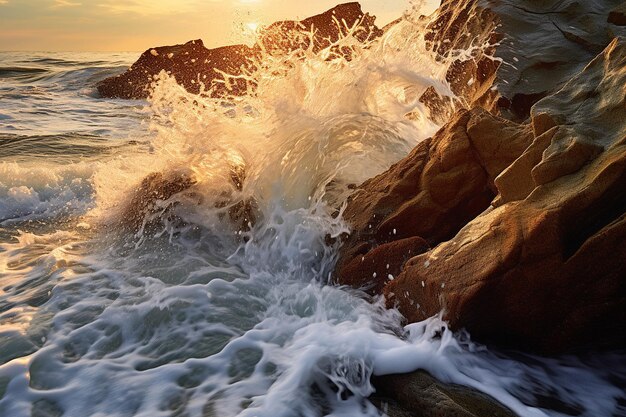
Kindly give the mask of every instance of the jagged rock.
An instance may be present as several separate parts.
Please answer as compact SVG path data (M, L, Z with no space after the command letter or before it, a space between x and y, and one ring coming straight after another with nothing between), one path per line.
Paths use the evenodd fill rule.
M429 119L438 124L444 125L454 114L454 109L458 106L454 98L440 95L434 87L430 85L421 96L419 100L426 106L429 111Z
M212 84L215 80L223 80L220 71L234 75L240 75L243 68L250 68L250 63L249 59L255 56L255 50L245 45L228 46L214 49L208 49L204 47L202 40L194 40L182 45L167 46L152 48L144 52L136 62L123 74L105 79L97 85L98 92L103 97L113 98L136 99L148 97L150 85L154 82L154 77L163 71L174 76L179 84L192 93L199 93L203 84L206 88L212 85L217 86L216 93L221 94L239 94L246 89L244 81L234 81L231 85L222 83Z
M469 111L460 111L452 121L432 138L422 142L405 158L380 175L367 181L358 188L349 201L343 216L353 229L342 247L336 275L339 283L373 289L379 288L381 279L386 279L387 275L379 276L380 267L374 268L368 263L380 257L377 252L368 253L382 244L408 238L420 237L433 246L452 237L469 221L485 210L496 195L495 178L523 152L532 140L532 127L521 126L492 115L481 109ZM414 251L426 245L408 245ZM406 255L404 246L399 246L402 250L399 259ZM377 273L378 280L373 279L373 272ZM360 264L363 257L368 261ZM384 247L387 252L392 247Z
M359 3L354 2L339 5L321 14L299 21L284 21L275 23L260 32L257 44L252 47L244 45L232 45L208 50L201 40L194 40L182 45L155 47L145 51L135 63L123 74L105 79L97 84L97 90L102 97L113 98L136 99L147 98L156 76L163 71L173 76L179 84L191 93L198 94L203 86L215 96L240 95L247 91L248 85L244 79L228 77L225 81L223 73L236 76L252 70L263 49L268 53L284 53L300 48L306 48L313 41L313 50L318 51L337 41L341 32L345 34L349 28L355 27L355 37L363 42L381 35L382 31L374 25L375 17L363 12ZM339 52L349 59L350 55L350 48L342 48ZM304 33L314 31L313 38Z
M608 20L619 21L621 0L608 0L600 2L570 0L562 1L504 0L496 2L476 0L445 0L439 9L437 18L429 25L430 33L426 36L431 48L443 56L452 58L447 77L453 92L469 107L479 105L494 113L518 121L527 120L531 106L547 95L555 92L608 45L614 36L626 33L621 29L607 23L607 11L612 7L617 7ZM423 97L422 101L429 102L429 97ZM470 54L458 54L465 50Z
M488 396L468 387L451 384L445 384L437 380L425 371L418 371L408 374L380 376L374 378L373 383L377 390L373 402L389 416L408 417L517 417L514 413Z
M390 305L397 305L409 321L419 321L445 309L445 316L453 329L467 328L476 340L553 353L580 347L601 346L622 346L626 336L626 93L626 41L616 38L605 50L557 93L542 100L533 107L534 140L527 150L494 180L500 194L492 209L474 219L453 238L429 252L409 260L403 272L383 289Z
M381 36L383 32L375 24L375 17L363 12L358 2L351 2L338 5L324 13L298 21L285 21L275 22L262 30L259 39L259 45L269 52L279 53L308 48L313 41L312 50L316 53L323 49L328 47L339 39L340 35L346 35L348 30L353 27L356 29L355 36L361 43ZM298 32L303 33L302 37L293 35ZM314 34L311 40L310 33Z
M132 193L132 198L122 209L119 216L121 227L125 230L135 233L162 229L164 221L184 222L173 213L172 209L184 201L202 204L204 199L193 187L197 182L195 175L191 171L178 169L165 172L154 172L145 177L140 184ZM258 206L254 199L242 197L243 184L246 179L246 170L243 164L238 165L231 163L228 167L228 180L223 188L214 190L214 198L211 202L212 206L220 210L219 218L229 224L238 232L247 232L256 222L259 215ZM181 193L181 199L169 200Z

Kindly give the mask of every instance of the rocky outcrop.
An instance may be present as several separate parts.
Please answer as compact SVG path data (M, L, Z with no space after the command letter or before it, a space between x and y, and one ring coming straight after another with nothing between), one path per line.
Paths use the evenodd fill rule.
M371 400L390 417L481 417L485 416L494 417L516 417L514 413L484 394L470 388L451 384L445 384L438 381L425 371L417 371L409 374L380 376L374 378L373 382L377 390L376 396Z
M616 39L592 62L557 93L542 100L532 108L532 144L494 180L499 195L491 209L472 220L455 236L432 250L409 260L400 275L383 288L389 305L397 305L409 321L421 320L442 311L453 329L467 328L477 340L547 352L559 352L577 347L620 345L626 338L626 93L626 41ZM393 178L392 171L383 175Z
M342 247L336 275L339 283L365 288L376 293L386 281L395 276L408 256L427 249L426 243L432 247L452 237L467 223L486 209L496 195L495 178L508 166L520 156L532 140L532 127L516 124L492 115L481 109L459 112L453 120L433 137L422 142L404 159L382 174L365 182L353 194L343 215L351 226L352 232ZM378 259L385 256L389 259L379 264ZM394 256L382 255L394 249ZM380 267L389 265L391 273Z
M155 47L145 51L135 63L123 74L105 79L97 84L97 90L102 97L113 98L136 99L148 97L151 84L155 81L155 77L162 71L174 76L179 84L192 93L199 93L203 85L207 88L213 86L216 94L239 94L246 90L246 83L240 80L225 84L221 73L238 75L251 65L250 60L257 53L254 49L244 45L236 45L213 49L207 49L201 40L194 40L182 45ZM215 83L216 79L223 82Z
M444 1L427 37L430 47L452 62L447 76L453 90L472 110L458 110L435 136L422 142L404 159L384 173L361 184L350 199L343 215L351 227L351 234L344 239L335 274L336 282L362 288L376 294L382 289L389 306L397 306L410 322L423 320L442 311L453 330L465 328L479 341L551 353L586 347L621 346L626 338L626 99L626 43L622 38L610 39L623 28L619 26L620 1L592 2L563 1L533 2L459 0ZM427 91L430 108L435 102L444 121L451 104L432 91ZM459 50L472 50L471 55L456 55Z
M240 95L246 92L249 86L243 78L224 77L223 74L237 76L253 70L256 61L260 59L263 53L279 54L311 46L315 52L327 47L338 40L341 35L353 29L355 38L363 42L382 35L382 31L374 25L375 17L363 12L359 3L354 2L339 5L321 14L299 21L284 21L275 23L260 31L257 43L251 47L244 45L232 45L208 50L201 40L194 40L182 45L155 47L145 51L135 63L123 74L103 80L96 86L100 96L110 98L138 99L148 97L151 86L158 74L163 71L173 76L179 84L191 93L198 94L202 89L209 90L213 96ZM335 51L349 59L351 51L347 48L342 48Z
M375 17L363 12L358 2L352 2L338 5L324 13L298 21L281 21L272 24L260 31L258 46L270 53L282 53L300 49L306 49L310 47L316 53L323 49L327 48L337 41L341 36L345 36L349 30L354 30L354 37L361 42L372 40L382 35L383 31L375 25ZM344 55L349 56L349 52L344 51Z
M519 122L527 119L532 105L547 95L554 93L608 45L615 36L626 33L623 28L618 26L623 8L622 0L608 0L600 2L571 0L561 1L504 0L500 1L470 0L444 0L438 12L437 18L429 25L430 33L426 36L431 48L443 57L451 61L447 75L452 90L466 107L481 106L494 113ZM421 100L430 104L433 97L426 96Z

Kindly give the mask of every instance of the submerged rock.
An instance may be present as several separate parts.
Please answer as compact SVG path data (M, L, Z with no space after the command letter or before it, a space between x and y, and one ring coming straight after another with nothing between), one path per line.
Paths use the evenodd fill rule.
M493 417L517 417L514 413L490 397L475 390L467 387L439 382L424 370L406 374L374 377L373 383L377 390L376 395L371 400L390 417L480 417L486 416Z
M122 211L120 221L125 229L132 230L133 233L138 233L144 229L153 227L156 224L162 222L163 218L169 216L171 205L166 203L171 197L183 191L188 189L197 182L191 173L182 171L173 171L165 174L158 172L153 173L144 178L140 184L134 191L132 198Z
M446 318L453 329L467 328L477 340L552 353L586 346L622 346L626 336L626 93L626 41L616 39L579 74L566 84L562 90L536 104L532 112L533 142L521 155L494 180L499 194L492 208L467 224L456 236L429 252L410 259L398 278L386 285L384 291L390 306L397 305L409 321L423 320L444 309Z
M174 77L178 83L191 93L197 94L204 88L211 91L214 96L240 95L247 91L248 83L242 78L225 78L223 74L238 76L250 71L254 68L255 63L262 55L262 51L273 54L289 52L301 48L307 48L313 41L312 49L316 52L331 45L339 39L340 34L346 34L350 29L354 29L355 38L363 42L381 35L382 31L374 25L375 17L363 12L359 3L354 2L339 5L321 14L299 21L284 21L275 23L260 31L257 44L252 47L244 45L232 45L208 50L201 40L193 40L181 45L165 46L148 49L140 57L125 73L105 79L97 84L97 90L102 97L111 98L140 99L149 97L151 86L160 72L164 71ZM350 51L344 48L336 51L349 59ZM310 31L315 35L309 36Z

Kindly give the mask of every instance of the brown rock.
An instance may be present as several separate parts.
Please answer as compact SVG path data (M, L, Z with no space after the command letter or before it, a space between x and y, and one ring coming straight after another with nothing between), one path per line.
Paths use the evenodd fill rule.
M237 45L211 49L205 48L201 40L194 40L181 45L157 47L145 51L135 63L123 74L105 79L96 86L101 97L132 99L146 98L149 94L151 85L158 74L163 71L175 77L178 83L185 87L189 92L198 94L203 84L206 88L215 87L215 94L241 94L246 88L245 82L239 81L229 85L224 83L220 72L236 75L240 75L243 69L250 68L250 59L254 57L257 52L252 48L245 45ZM215 83L218 79L223 82Z
M309 47L312 39L312 50L316 53L337 41L341 35L345 36L352 27L356 28L355 37L361 42L372 40L382 35L383 31L375 26L375 17L363 12L358 2L351 2L338 5L323 13L305 19L301 21L282 21L274 23L261 31L259 45L268 52L279 53L289 52L300 48L305 49ZM349 52L345 51L345 55L349 55ZM310 33L314 34L311 40Z
M377 391L374 403L384 410L386 404L391 404L391 415L418 417L516 417L514 413L490 397L475 390L467 387L439 382L425 371L419 371L408 374L392 375L376 377L373 381Z
M608 22L620 26L626 26L626 4L621 4L611 11L608 18Z
M382 244L412 237L419 236L433 246L452 237L469 221L486 209L496 194L493 180L525 150L533 137L530 126L521 126L493 116L481 109L459 112L453 120L433 137L422 142L404 159L393 166L386 172L363 183L349 200L344 216L353 230L341 249L337 272L339 283L377 289L381 283L372 279L372 274L379 271L367 266L365 270L355 269L361 258L371 250ZM372 262L379 257L371 256Z
M273 54L289 52L299 48L307 48L312 40L306 32L314 31L313 42L313 50L317 52L339 39L340 33L345 34L349 28L355 27L357 39L363 42L380 36L383 32L374 25L375 17L362 12L360 4L354 2L339 5L321 14L299 21L284 21L275 23L260 32L258 43L252 47L244 45L234 45L211 49L205 48L201 40L190 41L183 45L157 47L145 51L135 63L123 74L103 80L96 86L101 97L133 99L147 98L156 76L162 71L171 75L189 92L198 94L203 86L215 96L240 95L246 92L249 86L243 79L224 79L223 73L234 75L239 75L254 68L254 61L260 58L262 49ZM348 47L334 52L349 58L351 52Z
M424 254L410 260L398 278L386 286L384 290L390 305L396 304L410 321L422 320L445 309L445 316L454 330L466 327L477 340L553 353L579 347L596 346L622 346L626 336L626 93L626 42L617 39L558 93L539 102L532 113L542 120L534 124L539 135L521 157L498 177L496 184L501 194L498 207L479 216L462 229L453 239ZM554 123L559 125L544 132Z
M171 209L185 202L190 202L194 204L203 204L204 197L192 188L197 182L193 173L186 170L173 170L166 172L154 172L145 177L140 184L132 193L132 198L122 209L119 216L119 222L124 231L130 230L134 233L150 231L163 227L164 220L182 223L182 219L178 218ZM231 163L228 168L228 179L222 188L213 190L215 200L211 201L212 206L221 210L218 214L221 220L228 222L238 232L247 232L256 222L259 215L258 206L254 199L242 197L243 184L246 179L246 170L244 164L238 165ZM178 195L182 198L173 198Z
M455 112L456 107L463 108L463 106L458 104L453 98L446 96L441 96L434 87L430 86L425 91L420 98L419 101L425 105L429 111L429 119L438 124L444 124L451 119Z
M359 256L357 247L355 257L348 262L344 263L338 271L338 275L342 277L342 284L354 287L358 287L365 284L369 287L361 288L372 294L380 294L385 284L396 277L401 271L406 261L411 258L425 252L429 249L428 243L420 237L412 237L383 244ZM362 248L367 250L368 245L363 243Z

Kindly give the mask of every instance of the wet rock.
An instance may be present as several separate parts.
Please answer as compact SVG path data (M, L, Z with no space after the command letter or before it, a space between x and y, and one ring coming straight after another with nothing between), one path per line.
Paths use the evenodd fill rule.
M425 371L418 371L409 374L380 376L374 378L373 383L377 390L373 401L381 410L386 411L389 416L410 417L516 417L514 413L490 397L475 390L467 387L439 382Z
M223 73L236 76L253 70L256 60L260 59L262 50L268 53L275 54L289 52L299 48L306 48L313 42L312 49L317 52L339 39L340 33L345 34L353 27L356 38L363 42L381 35L382 31L374 25L375 18L363 12L358 2L339 5L321 14L299 21L284 21L275 23L260 31L257 44L252 47L244 45L232 45L208 50L201 40L194 40L181 45L165 46L148 49L140 57L125 73L104 80L97 84L97 90L102 97L113 98L136 99L147 98L156 76L162 71L171 75L189 92L199 94L203 86L215 96L227 96L240 95L246 92L249 86L244 79L224 78ZM351 50L343 48L335 52L349 58ZM306 32L314 31L314 36L310 37Z
M458 107L462 108L462 105L460 105L452 98L447 96L443 96L438 93L434 87L430 86L426 90L418 100L425 105L429 111L429 119L438 124L444 124L454 116L454 109Z
M578 348L622 346L626 336L626 96L626 41L617 38L579 74L570 81L557 93L542 100L532 108L534 142L494 180L500 195L494 203L495 207L472 220L453 238L431 251L409 260L400 276L386 285L384 292L390 305L397 305L409 321L423 320L442 310L453 329L465 328L480 341L550 353L556 353Z
M257 221L260 216L257 203L253 198L247 197L242 193L247 174L245 165L232 162L227 167L226 181L220 184L212 190L210 200L206 201L206 193L193 188L197 183L195 175L189 170L182 169L163 172L154 172L145 177L133 192L131 200L122 209L119 216L119 222L124 230L130 230L136 234L141 235L147 232L162 230L165 222L184 224L183 220L176 216L172 209L183 203L197 205L206 203L218 210L217 214L219 219L232 227L238 235L248 232Z
M134 192L130 201L126 207L122 210L122 214L120 220L124 227L131 230L136 233L147 227L151 227L153 223L162 221L163 215L168 216L171 205L166 203L171 197L191 187L196 181L191 173L180 171L174 171L166 174L160 173L153 173L144 178L141 183Z
M494 116L481 109L469 111L460 111L451 122L433 137L422 142L405 158L380 175L367 181L359 187L350 199L343 216L351 227L351 234L342 246L337 269L337 279L339 283L374 289L379 288L382 277L378 276L378 270L359 262L364 257L370 262L375 262L382 254L369 252L381 245L403 239L421 237L432 247L452 237L468 222L486 209L496 195L495 178L520 155L532 141L532 128L516 124ZM406 253L409 246L414 251L419 247L423 249L427 246L422 244L412 247L407 241L380 249L383 253L395 247L401 250L400 260Z
M212 49L208 49L204 47L202 40L194 40L182 45L166 46L152 48L144 52L136 62L123 74L105 79L97 84L97 90L102 97L132 99L147 98L150 92L150 87L159 73L164 71L174 77L178 83L191 93L199 93L203 85L207 88L214 85L216 94L240 94L247 89L244 81L234 81L230 84L221 82L213 83L217 80L223 81L222 72L234 75L240 75L244 69L251 67L250 59L254 57L256 53L254 49L244 45L235 45Z
M260 215L257 202L252 198L242 198L242 193L247 176L246 164L237 164L231 163L229 167L229 177L232 187L228 187L228 189L220 194L220 198L213 204L217 208L225 208L225 213L220 217L224 219L227 213L229 223L233 225L237 233L241 233L250 231Z
M396 277L401 271L406 261L411 258L427 251L430 247L425 240L419 237L411 237L380 245L369 251L369 245L365 243L355 249L354 256L348 262L344 262L337 272L341 279L342 284L354 287L361 287L371 294L380 294L385 284ZM365 252L359 257L359 251Z
M615 25L622 26L626 26L626 4L621 4L611 11L608 18L608 22Z
M323 13L305 19L301 21L281 21L272 24L262 30L259 37L259 44L262 48L271 53L281 53L288 52L298 49L306 49L310 47L316 53L328 47L337 41L341 36L345 36L349 30L354 29L354 34L357 40L364 42L375 39L384 33L375 24L376 17L363 12L358 2L351 2L338 5ZM349 55L348 51L344 51L344 55ZM302 36L293 36L299 34Z
M432 49L451 61L447 77L453 92L470 107L479 105L492 112L513 120L522 121L528 118L531 106L547 95L554 93L608 45L614 36L625 34L622 28L609 25L606 18L608 11L615 7L609 18L610 23L619 22L623 6L621 0L609 0L601 2L559 1L506 0L495 2L485 2L477 0L444 0L440 8L437 17L429 26L430 31L426 37Z

